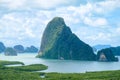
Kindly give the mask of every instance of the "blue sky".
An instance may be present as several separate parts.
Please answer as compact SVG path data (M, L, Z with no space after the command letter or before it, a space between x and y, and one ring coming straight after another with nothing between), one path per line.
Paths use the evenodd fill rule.
M53 18L57 16L62 17L63 17L67 25L71 28L72 32L76 34L81 40L91 45L91 46L99 44L109 44L113 46L120 46L120 0L0 0L0 41L5 43L4 44L7 46L13 46L17 44L21 44L25 46L35 45L35 46L39 47L40 45L42 34L48 22Z

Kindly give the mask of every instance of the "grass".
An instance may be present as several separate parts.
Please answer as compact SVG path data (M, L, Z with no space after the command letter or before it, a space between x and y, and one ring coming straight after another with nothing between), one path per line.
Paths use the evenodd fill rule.
M4 61L0 60L0 65L10 65L19 64L24 65L24 63L23 62L15 61Z
M48 67L42 64L33 64L31 65L23 66L11 67L7 67L7 69L12 69L22 71L39 71L47 69Z
M34 72L32 71L39 71L47 69L48 67L42 64L38 64L26 65L25 67L24 63L15 61L0 61L0 80L40 80L43 78L40 78L40 74L42 73ZM14 64L22 64L23 66L8 67L4 66L7 65L13 65Z
M0 69L0 80L39 80L40 79L41 80L39 74L37 73L29 72L16 70L10 69Z
M9 63L9 60L8 62L4 61L0 61L0 65L3 66L0 69L0 80L120 80L120 70L112 71L106 71L94 72L78 73L52 73L36 72L32 72L35 71L48 69L46 68L48 67L42 64L38 64L23 66L10 67L6 67L3 65L10 64L10 63L12 64L16 62L11 62ZM44 75L45 77L46 78L41 78L40 75ZM6 63L3 63L4 62Z

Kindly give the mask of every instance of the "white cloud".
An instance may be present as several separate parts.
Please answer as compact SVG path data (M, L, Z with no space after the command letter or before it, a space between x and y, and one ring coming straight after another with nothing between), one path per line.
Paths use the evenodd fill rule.
M3 7L6 7L10 9L18 9L25 5L25 0L13 0L15 1L11 0L0 0L0 5L1 3Z
M66 20L68 20L66 21L70 23L73 22L80 23L82 21L83 23L88 25L88 26L103 27L101 28L108 26L109 24L108 19L105 17L97 17L100 15L106 15L104 14L109 15L105 13L109 13L114 10L118 8L120 8L120 0L106 0L106 1L91 3L88 2L86 5L81 5L77 7L74 6L70 6L64 9L64 8L59 10L59 11L68 12L66 15L66 13L62 14L64 15ZM72 17L72 19L68 19L70 18ZM95 15L97 14L98 16Z
M117 8L120 8L120 0L106 0L95 4L95 11L99 13L105 13L111 11L112 11Z
M63 6L70 5L72 3L76 3L76 0L72 1L74 0L65 1L67 0L13 0L15 1L11 0L0 0L0 2L1 6L6 7L12 10L13 9L19 9L17 10L21 9L25 10L24 9L36 8L43 9L50 9L55 8L59 6Z
M33 0L32 2L27 0L14 0L16 1L10 0L0 0L0 6L4 6L14 10L8 13L3 14L2 18L1 16L0 19L0 36L1 40L6 41L9 43L11 40L15 39L19 42L26 43L24 44L29 44L30 41L34 42L38 45L40 43L40 39L42 36L43 31L45 28L47 24L53 17L58 16L62 17L64 18L67 25L71 27L72 31L77 34L80 38L82 40L86 42L86 43L93 44L100 42L107 43L112 43L112 41L110 40L114 39L118 40L120 39L116 38L120 36L118 35L120 31L119 27L117 26L119 28L114 27L113 29L109 23L109 19L103 14L109 13L113 11L118 8L119 8L119 0L108 0L100 2L91 3L89 2L86 4L82 4L79 6L73 6L72 3L76 2L72 0L69 1L61 0L60 1L56 0L48 1L50 0ZM52 10L46 10L52 8L56 8ZM22 11L17 11L19 9ZM69 6L64 6L64 5L68 5ZM7 41L8 38L10 41ZM28 41L27 42L27 43L24 42ZM62 4L62 8L61 6ZM102 18L101 16L102 14Z
M26 35L27 35L33 38L35 37L35 36L31 29L27 28L25 29Z
M85 17L84 22L86 24L89 26L98 27L107 27L105 26L109 24L108 23L106 19L104 18L94 18L96 19L92 18L94 19L87 17Z
M88 39L95 41L97 40L101 42L102 41L107 40L105 41L110 41L111 39L111 34L107 33L108 34L104 33L100 33L102 32L99 33L96 35L85 37Z
M115 32L118 34L120 34L120 27L118 27L118 29L117 27Z
M41 13L38 11L34 13L30 12L26 13L27 12L20 12L22 13L16 12L8 13L3 15L0 20L0 35L1 41L5 42L7 45L16 44L22 43L23 45L27 45L32 42L34 44L35 42L35 45L39 46L40 42L40 39L42 36L43 31L46 25L46 23L48 20L47 16L45 19L45 16L47 15L41 14L42 15L37 15L37 12ZM9 42L13 40L13 43L9 43Z
M60 5L67 4L69 4L69 1L61 0L35 0L32 2L38 6L36 7L39 7L45 9L54 8ZM72 0L70 0L70 1L71 1ZM34 4L34 6L35 6L35 5Z

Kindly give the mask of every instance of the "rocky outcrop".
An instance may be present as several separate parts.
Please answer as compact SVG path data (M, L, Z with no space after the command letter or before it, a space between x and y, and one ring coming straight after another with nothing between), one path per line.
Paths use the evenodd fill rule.
M120 56L120 46L116 47L110 47L111 50L114 55L119 56Z
M12 48L11 47L7 47L5 50L4 54L6 55L4 56L17 56L17 52Z
M24 53L24 47L21 45L15 45L14 48L17 53Z
M37 53L38 51L38 49L34 46L29 46L31 47L27 47L25 50L25 52L30 53Z
M96 56L93 52L92 48L87 44L82 41L73 33L71 31L69 27L67 27L63 19L64 18L59 17L55 17L52 21L49 22L45 30L43 35L40 49L39 54L37 57L47 58L52 59L62 59L77 60L96 60Z
M115 56L110 48L105 48L107 49L103 49L99 51L98 50L97 56L97 60L100 61L118 61L118 58L116 57Z
M2 42L0 42L0 53L4 52L5 48L6 48Z
M116 46L118 47L110 47L106 49L110 49L113 55L114 54L116 56L120 56L120 46Z

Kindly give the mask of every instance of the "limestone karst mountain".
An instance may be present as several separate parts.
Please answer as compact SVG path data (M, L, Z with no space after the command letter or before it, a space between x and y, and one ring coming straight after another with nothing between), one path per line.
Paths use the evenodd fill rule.
M4 44L1 42L0 43L0 53L4 52L5 48L6 48Z
M71 29L67 26L66 25L63 18L59 17L56 17L52 19L48 24L43 34L42 38L41 45L39 53L37 57L45 58L54 59L59 59L74 60L96 60L96 56L93 52L92 48L87 44L82 41L73 33L72 33Z
M17 52L11 47L7 47L4 52L5 56L17 56Z
M118 60L117 56L116 58L111 49L112 48L105 48L107 49L103 49L99 51L98 50L97 56L97 60L100 61L118 61Z

